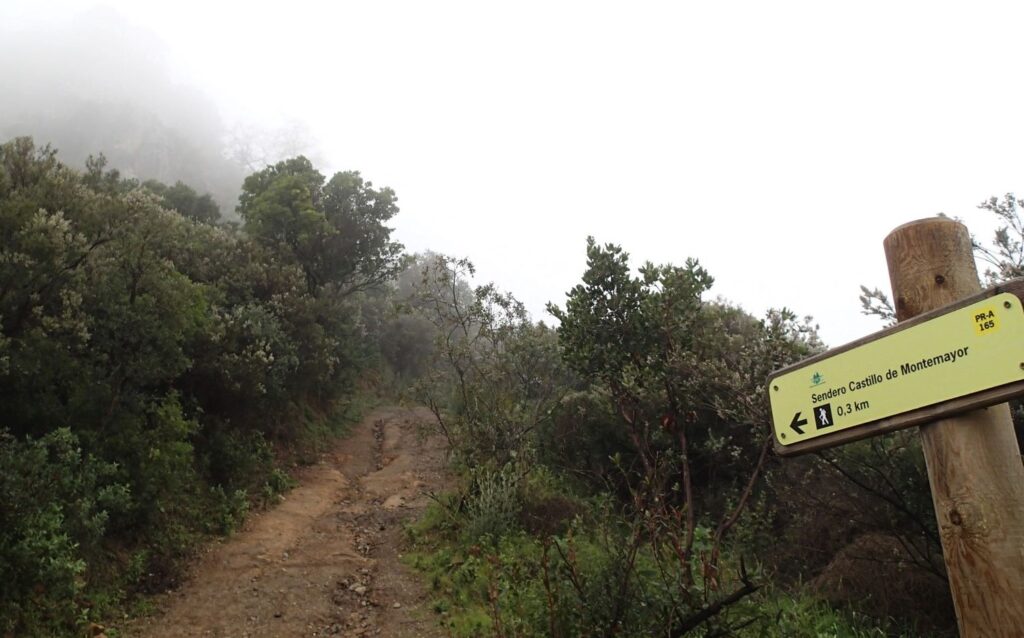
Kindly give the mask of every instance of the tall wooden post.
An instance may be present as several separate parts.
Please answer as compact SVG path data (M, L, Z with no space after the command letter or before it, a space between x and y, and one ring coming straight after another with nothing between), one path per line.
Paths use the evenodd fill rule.
M920 431L947 570L962 637L1024 637L1024 469L1007 404L1002 404L920 426ZM897 318L901 321L981 291L968 230L961 224L946 218L931 218L905 224L892 231L884 241Z

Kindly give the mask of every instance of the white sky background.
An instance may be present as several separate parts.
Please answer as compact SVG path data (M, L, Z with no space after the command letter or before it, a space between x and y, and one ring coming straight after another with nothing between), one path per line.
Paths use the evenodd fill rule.
M856 2L579 3L289 2L110 1L103 2L160 36L180 79L209 91L227 117L266 120L290 116L307 122L327 163L323 171L358 169L372 182L396 189L403 213L393 222L406 248L469 256L478 266L478 280L492 280L522 299L539 319L546 300L560 303L584 270L586 235L623 245L637 264L699 258L717 280L712 291L756 314L781 305L814 317L826 342L835 346L881 328L877 321L860 315L858 284L889 288L881 240L897 225L940 212L961 217L980 238L990 238L995 221L976 204L1024 185L1024 81L1020 75L1023 4ZM93 2L0 0L0 20L33 24L68 20Z

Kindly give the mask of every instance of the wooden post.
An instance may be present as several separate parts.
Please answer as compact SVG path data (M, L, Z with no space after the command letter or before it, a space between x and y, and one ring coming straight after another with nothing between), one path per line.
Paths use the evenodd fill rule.
M1024 469L1007 404L1002 404L922 425L920 431L947 570L961 637L1024 637ZM902 321L981 291L968 230L961 224L946 218L931 218L905 224L892 231L884 241L897 318Z

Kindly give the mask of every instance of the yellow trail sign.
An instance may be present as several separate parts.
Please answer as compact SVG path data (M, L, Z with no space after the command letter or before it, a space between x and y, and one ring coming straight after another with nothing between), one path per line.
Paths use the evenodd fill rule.
M1024 381L1024 311L1019 297L1003 292L903 329L886 331L877 338L868 338L859 346L838 349L835 354L827 353L778 372L767 380L777 452L784 455L828 447L863 437L849 430L916 410L1008 384Z

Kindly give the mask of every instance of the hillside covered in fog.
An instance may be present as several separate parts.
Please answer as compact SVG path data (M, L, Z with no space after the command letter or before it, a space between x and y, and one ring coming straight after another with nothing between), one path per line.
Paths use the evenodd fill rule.
M157 34L132 24L113 10L98 8L76 15L59 26L0 25L0 83L4 88L0 106L0 140L28 135L59 150L63 162L82 168L88 156L101 153L125 176L142 180L155 179L168 184L180 181L202 193L211 193L226 218L233 219L242 180L246 174L282 157L310 151L312 144L302 126L293 122L280 126L226 120L210 96L174 73L167 60L167 50Z

